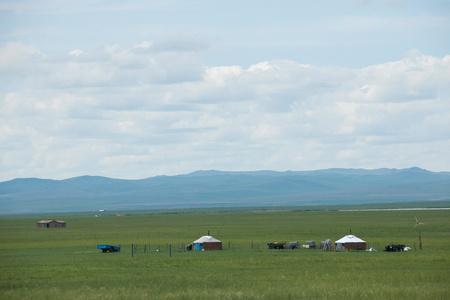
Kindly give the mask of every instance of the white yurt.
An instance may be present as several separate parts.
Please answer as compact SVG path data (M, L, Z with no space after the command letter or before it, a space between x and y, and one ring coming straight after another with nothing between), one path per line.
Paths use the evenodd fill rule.
M213 237L208 235L209 236L203 236L192 243L193 245L193 250L222 250L222 242L219 240Z
M339 251L346 250L366 250L366 241L363 240L353 235L347 235L336 241L335 242L335 250Z

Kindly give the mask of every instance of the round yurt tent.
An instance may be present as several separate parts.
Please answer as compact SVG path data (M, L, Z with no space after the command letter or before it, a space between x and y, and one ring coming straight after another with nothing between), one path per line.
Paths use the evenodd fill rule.
M366 250L366 242L363 240L353 235L348 235L336 241L335 242L335 250L339 251L346 250Z
M222 242L219 240L211 236L202 236L202 237L193 242L193 250L222 250Z

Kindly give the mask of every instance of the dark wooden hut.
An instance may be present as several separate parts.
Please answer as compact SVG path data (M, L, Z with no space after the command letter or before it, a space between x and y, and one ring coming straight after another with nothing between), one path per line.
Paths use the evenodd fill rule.
M65 221L57 220L42 220L38 222L37 223L37 228L66 228L66 223Z

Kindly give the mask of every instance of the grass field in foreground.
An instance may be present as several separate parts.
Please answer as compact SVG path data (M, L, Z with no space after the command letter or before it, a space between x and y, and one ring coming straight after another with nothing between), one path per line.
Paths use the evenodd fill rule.
M449 293L450 271L450 211L361 211L230 213L113 216L101 217L68 217L66 229L36 229L37 218L0 219L0 291L1 299L181 299L283 299L343 297L350 299L446 299ZM379 252L340 252L316 250L267 250L267 242L281 242L314 240L318 243L328 238L334 242L351 231ZM184 245L209 232L223 242L224 251L184 251ZM394 253L383 252L384 246L393 243L405 244L417 250L412 252ZM121 244L121 253L101 253L96 244ZM413 228L416 216L422 223L423 251L418 250L418 232ZM135 245L132 258L131 244ZM170 243L172 247L171 258L169 251Z

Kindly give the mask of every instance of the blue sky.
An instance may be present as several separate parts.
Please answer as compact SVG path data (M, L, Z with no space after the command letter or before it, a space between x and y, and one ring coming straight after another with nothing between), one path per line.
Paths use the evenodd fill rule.
M18 177L65 178L87 174L129 179L186 173L201 169L240 170L306 170L336 167L355 168L401 168L417 166L435 171L449 171L450 121L450 1L282 1L0 1L0 181Z

